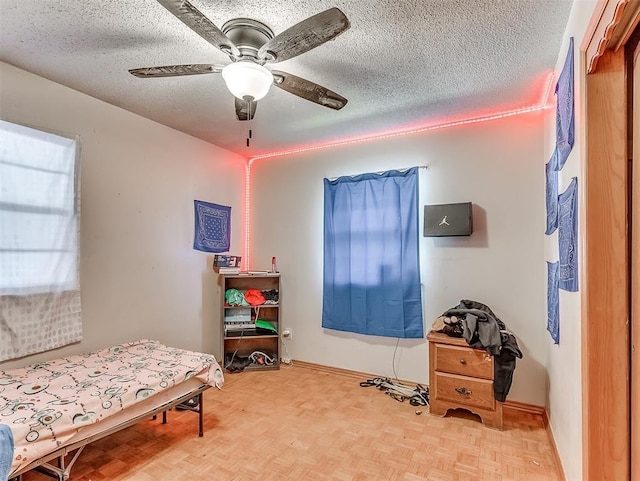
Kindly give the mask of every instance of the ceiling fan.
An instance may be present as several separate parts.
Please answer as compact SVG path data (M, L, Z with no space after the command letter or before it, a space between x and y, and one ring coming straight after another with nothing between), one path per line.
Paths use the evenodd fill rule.
M316 14L294 25L278 35L261 22L247 18L238 18L227 21L220 29L187 0L156 0L185 24L214 46L229 56L233 63L227 65L213 64L198 64L176 65L130 69L129 73L140 78L151 78L221 73L228 88L235 97L235 107L238 120L252 120L255 114L257 101L264 97L272 85L307 100L328 108L339 110L347 104L347 99L336 93L313 82L279 70L271 70L265 67L265 63L275 63L295 57L335 38L350 27L350 22L341 10L335 7Z

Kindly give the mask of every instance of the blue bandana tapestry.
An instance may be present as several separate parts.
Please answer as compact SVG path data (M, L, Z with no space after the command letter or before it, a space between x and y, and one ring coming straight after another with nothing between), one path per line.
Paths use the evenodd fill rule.
M565 192L561 193L558 198L559 206L558 220L559 244L559 270L558 274L559 278L559 288L567 291L574 292L578 292L578 192L577 177L573 177Z
M557 229L558 223L558 174L557 169L558 155L558 151L557 147L554 151L553 156L545 166L546 176L546 229L545 234L550 235Z
M547 262L547 308L548 314L547 329L551 336L555 344L559 344L559 279L558 274L559 266L559 262Z
M562 71L559 76L555 91L556 97L556 144L559 156L558 157L557 169L561 171L572 149L574 142L575 119L574 118L574 58L573 37L571 37L567 54Z
M202 201L194 200L195 218L194 249L206 252L211 252L215 253L228 252L230 248L230 215L231 207L223 206Z

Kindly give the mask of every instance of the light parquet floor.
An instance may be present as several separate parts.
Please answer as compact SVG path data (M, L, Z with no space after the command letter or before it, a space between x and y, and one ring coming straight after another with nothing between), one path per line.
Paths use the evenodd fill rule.
M364 388L358 385L365 377L295 365L277 371L249 372L226 375L226 383L222 390L211 389L205 392L205 436L197 437L197 415L187 411L169 411L166 426L159 421L145 421L87 446L71 472L71 481L284 481L416 481L420 480L451 481L481 480L494 481L560 481L555 458L540 416L505 409L505 430L497 431L482 425L476 417L462 411L443 418L428 415L426 409L395 401L374 387ZM31 471L23 476L23 481L42 481L50 478Z

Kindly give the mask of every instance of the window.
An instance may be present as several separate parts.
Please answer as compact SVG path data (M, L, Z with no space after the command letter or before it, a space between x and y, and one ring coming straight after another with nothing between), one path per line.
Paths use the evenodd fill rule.
M417 167L404 171L390 171L324 181L324 268L322 325L326 328L372 335L405 338L423 338L423 325L418 246L418 200Z
M78 242L79 220L79 197L76 187L79 183L76 168L77 140L36 130L0 120L0 307L2 311L0 318L0 360L16 356L12 351L19 351L19 356L64 345L65 336L77 340L70 332L69 319L76 317L79 322L79 249ZM20 335L22 331L35 334L35 340L29 341ZM56 338L53 346L47 341Z

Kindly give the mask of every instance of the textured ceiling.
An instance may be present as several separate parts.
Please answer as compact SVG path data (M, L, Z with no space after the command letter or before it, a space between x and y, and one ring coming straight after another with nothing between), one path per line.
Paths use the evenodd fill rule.
M218 28L232 18L249 17L269 25L276 35L303 19L333 6L340 8L351 21L351 28L332 41L273 67L323 85L350 100L340 112L325 108L274 87L258 104L255 119L244 123L235 119L234 100L219 74L164 78L140 79L129 74L127 69L162 65L230 62L229 58L191 30L154 0L0 0L0 60L248 157L260 154L424 125L436 121L531 105L539 100L545 77L554 67L573 0L318 0L225 1L191 0ZM249 128L253 131L249 147L245 146Z

